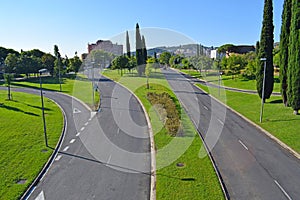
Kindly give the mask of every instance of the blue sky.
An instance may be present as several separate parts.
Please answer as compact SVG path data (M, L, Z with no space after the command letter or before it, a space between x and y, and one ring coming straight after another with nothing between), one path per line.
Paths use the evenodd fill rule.
M1 4L0 21L1 28L0 35L0 46L11 48L18 50L29 50L35 48L52 53L54 44L58 45L62 55L66 54L71 58L76 51L80 54L87 51L87 43L91 43L95 42L99 39L110 39L128 30L134 30L136 22L140 24L142 35L143 33L143 28L156 28L174 32L188 38L195 43L199 43L209 46L217 46L228 43L239 44L254 44L259 40L262 23L263 7L263 0L187 0L183 1L175 0L171 1L167 0L156 0L148 1L136 0L126 1L104 0L6 0L0 0ZM282 8L283 6L283 0L274 0L274 9L275 41L279 41ZM145 33L147 46L152 47L158 44L148 38ZM163 35L156 36L161 38L161 45L170 46L169 41L165 40Z

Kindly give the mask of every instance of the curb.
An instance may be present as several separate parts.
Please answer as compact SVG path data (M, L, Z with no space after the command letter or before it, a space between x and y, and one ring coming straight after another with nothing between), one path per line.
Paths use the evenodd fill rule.
M56 93L64 95L76 100L77 101L79 102L90 111L93 112L91 108L85 103L81 100L77 98L74 96L72 96L68 94L60 92L54 92Z
M198 88L205 93L221 104L223 105L228 109L239 116L240 117L249 123L254 126L261 131L267 136L278 144L284 149L286 150L298 159L300 160L300 154L298 153L290 147L273 135L269 132L258 125L243 115L233 109L227 105L220 101L216 98L203 90L194 84L193 85Z
M187 108L186 107L179 98L178 99L180 103L184 109L190 120L193 124L201 140L209 158L211 162L217 177L220 184L221 189L223 193L225 200L229 200L230 198L229 194L223 179L221 174L212 155L210 151L208 149L207 145L203 136L202 135L200 130L198 129L197 124L191 117L189 113ZM188 80L185 76L184 78Z
M257 94L257 91L256 90L252 90L242 89L232 87L221 85L221 86L223 89L235 92L239 92L249 94ZM180 73L191 77L203 82L207 84L208 83L214 87L220 87L217 84L211 83L209 81L202 79L196 77L188 74L177 69L173 68L172 69ZM272 92L272 95L275 96L281 96L280 92Z
M227 105L220 101L216 98L203 90L194 84L193 85L198 88L205 93L214 99L218 102L223 105L228 109L239 116L240 117L249 123L254 126L261 131L267 136L278 144L284 149L290 153L298 159L300 160L300 154L287 145L269 132L258 125L243 115L233 109ZM181 72L176 69L173 69L182 74L188 75L188 74ZM200 79L197 78L197 79L205 82L206 84L207 82L207 81ZM279 94L274 93L273 95L278 96ZM196 78L196 77L191 76L191 77ZM246 93L248 92L243 92ZM228 88L230 88L229 86ZM226 89L225 87L224 89ZM235 89L234 87L233 89Z
M151 179L150 196L150 200L156 200L156 163L155 152L155 148L154 137L151 122L150 124L150 119L146 110L144 106L140 100L130 89L123 85L117 82L102 74L102 76L112 81L121 86L130 92L138 101L142 108L147 121L150 138L151 159Z
M49 99L53 102L59 107L63 114L64 124L63 123L62 133L58 142L52 154L38 175L34 180L32 183L23 194L20 199L23 200L27 200L35 189L37 185L43 178L47 173L51 166L58 152L58 150L61 146L64 139L67 128L66 112L65 114L65 112L60 105L50 98L46 97Z

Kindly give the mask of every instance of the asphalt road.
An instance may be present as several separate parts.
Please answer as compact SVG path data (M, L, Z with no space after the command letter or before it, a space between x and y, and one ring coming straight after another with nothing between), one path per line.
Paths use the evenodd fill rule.
M52 199L133 199L149 199L150 191L150 174L151 170L150 163L151 159L150 155L150 144L146 120L142 109L137 100L124 88L105 78L101 78L98 83L101 93L101 108L99 113L92 113L83 104L68 96L58 93L49 91L45 91L45 96L52 99L60 105L66 114L67 126L66 132L63 142L55 159L48 171L28 198L33 200ZM16 88L12 90L37 94L40 95L38 90Z
M187 111L189 116L193 120L208 146L227 189L230 199L262 199L266 200L283 199L300 199L300 161L268 137L258 129L221 104L217 102L192 84L193 82L177 72L170 70L162 70L175 93L180 100Z

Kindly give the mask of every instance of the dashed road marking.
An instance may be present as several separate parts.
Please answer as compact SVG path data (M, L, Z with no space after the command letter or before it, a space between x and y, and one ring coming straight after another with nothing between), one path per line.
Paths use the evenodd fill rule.
M55 161L59 161L61 159L62 155L58 155L55 159Z
M219 123L222 123L220 124L224 125L224 121L223 123L220 119L218 119Z
M34 199L36 200L45 200L44 192L42 190L39 195Z
M72 139L70 142L71 144L75 142L76 140L77 139Z
M292 199L284 189L275 179L274 181L276 184L284 194L287 198L287 199L292 200Z
M86 128L84 127L82 127L81 130L82 131Z
M120 132L120 128L118 128L117 133L118 135Z
M81 133L79 131L76 135L77 138Z
M108 165L110 162L112 156L110 155L107 161L106 165Z
M207 110L209 109L205 106L203 106L205 110Z
M83 125L87 126L89 123L90 122L87 122Z
M239 139L239 143L248 151L248 147L240 140Z
M64 152L68 150L69 148L69 146L66 146L63 150Z

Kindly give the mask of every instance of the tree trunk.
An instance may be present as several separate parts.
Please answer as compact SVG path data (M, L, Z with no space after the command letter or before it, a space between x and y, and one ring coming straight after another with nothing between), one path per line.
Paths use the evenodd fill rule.
M10 87L10 83L8 86L8 100L11 100L11 96Z
M298 115L298 110L294 110L293 114L294 112L294 115Z

